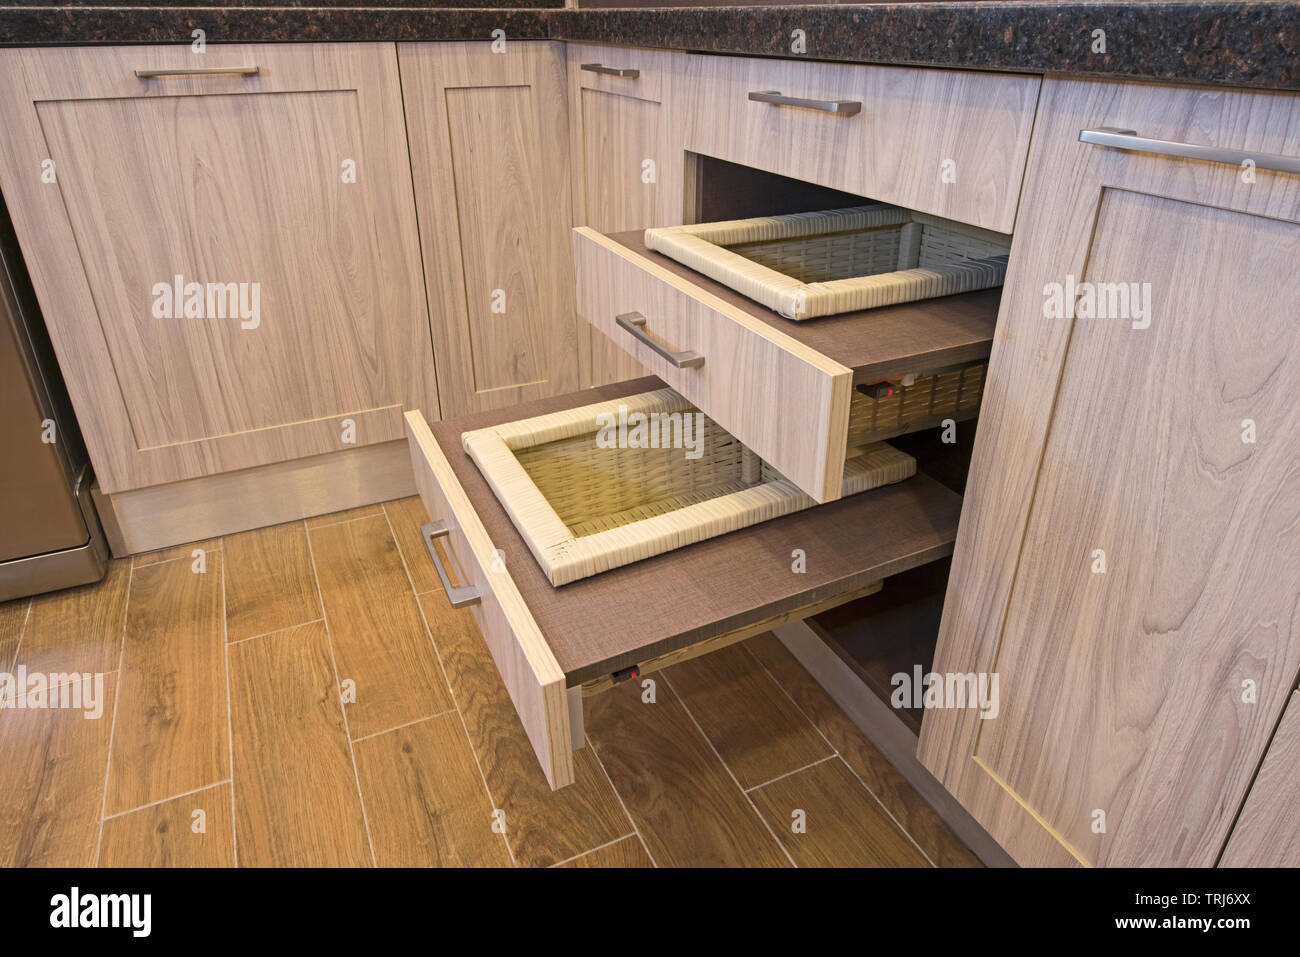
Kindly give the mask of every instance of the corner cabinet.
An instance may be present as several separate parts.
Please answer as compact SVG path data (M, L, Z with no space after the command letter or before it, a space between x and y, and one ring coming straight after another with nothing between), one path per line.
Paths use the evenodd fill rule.
M201 55L184 46L0 49L0 182L101 488L111 493L401 439L404 409L438 413L395 50L391 44L210 45Z
M1295 303L1300 300L1300 96L1049 79L1044 82L933 669L936 673L998 673L1001 709L993 719L961 708L926 710L920 741L920 759L1022 865L1208 866L1219 861L1261 762L1300 671L1300 535L1300 474L1295 451L1300 438L1300 332ZM1252 809L1295 807L1296 781Z
M586 335L574 313L570 230L570 184L564 48L560 43L507 41L502 48L483 42L398 44L408 133L442 412L447 417L494 409L578 389L580 338Z

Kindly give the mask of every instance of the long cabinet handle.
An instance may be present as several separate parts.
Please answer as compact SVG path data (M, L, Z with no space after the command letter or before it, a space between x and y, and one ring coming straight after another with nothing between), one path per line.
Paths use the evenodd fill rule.
M784 95L774 90L748 92L748 100L782 106L799 107L848 116L854 115L860 112L862 105L860 101L810 99Z
M446 570L434 544L438 538L443 538L449 535L450 530L444 521L434 521L422 525L420 530L445 593L452 608L459 608L478 603L482 599L478 587L473 585L458 587L452 586Z
M626 331L635 339L648 347L654 352L678 369L699 368L705 363L705 357L697 352L689 351L673 352L649 336L646 327L647 320L641 313L631 312L616 316L615 320L617 325Z
M635 79L641 75L639 69L607 67L599 63L587 63L579 65L581 70L607 76Z
M219 67L202 67L178 69L138 69L134 71L136 77L142 79L177 76L222 75L253 76L259 74L260 68L256 64L247 66Z
M1282 155L1258 153L1147 138L1130 129L1102 127L1080 130L1079 140L1085 143L1128 150L1145 152L1240 166L1247 161L1262 169L1300 174L1300 158Z

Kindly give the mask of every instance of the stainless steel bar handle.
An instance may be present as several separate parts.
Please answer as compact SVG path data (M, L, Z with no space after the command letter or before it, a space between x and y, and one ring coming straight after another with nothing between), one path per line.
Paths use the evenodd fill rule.
M256 65L248 66L187 68L183 69L138 69L133 72L137 78L148 79L163 77L179 76L222 75L253 76L259 74L260 68Z
M748 92L748 100L783 106L799 107L848 116L859 113L862 106L861 101L839 100L825 100L811 99L782 95L779 91L766 90Z
M1257 168L1291 173L1300 173L1300 158L1274 154L1256 153L1141 137L1135 130L1118 128L1102 127L1080 130L1079 140L1085 143L1128 150L1145 152L1240 166L1248 160Z
M479 603L482 597L476 585L455 587L451 585L449 577L434 544L437 539L447 537L450 531L444 521L433 521L421 526L421 533L451 607L460 608Z
M697 352L689 351L673 352L649 336L646 330L647 319L640 313L631 312L616 316L616 324L678 369L699 368L705 363L705 357Z
M640 76L640 71L637 69L625 68L617 68L605 66L599 63L589 63L580 65L580 70L596 73L602 75L632 79Z

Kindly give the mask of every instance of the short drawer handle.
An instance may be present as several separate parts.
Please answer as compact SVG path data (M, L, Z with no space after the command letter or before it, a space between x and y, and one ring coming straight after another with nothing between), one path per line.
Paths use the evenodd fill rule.
M450 531L444 521L433 521L421 526L421 533L451 607L460 608L479 603L482 598L478 589L475 585L459 587L452 586L448 575L435 547L435 540L448 536Z
M699 368L705 363L705 357L697 352L689 351L673 352L649 336L646 327L647 320L642 314L634 312L617 315L615 320L617 325L626 331L634 338L679 369Z
M638 78L641 75L639 69L607 67L599 63L589 63L580 65L581 70L595 73L601 75L632 79Z
M748 92L748 100L782 106L799 107L848 116L859 113L862 105L860 101L811 99L782 95L779 91L766 90Z
M1300 158L1282 155L1256 153L1146 138L1138 135L1135 130L1109 127L1081 130L1079 136L1080 142L1121 149L1145 152L1240 166L1249 160L1256 168L1292 173L1300 173Z
M248 66L220 67L202 67L179 69L138 69L134 71L136 78L147 79L165 77L180 76L221 75L254 76L259 74L260 68L256 65Z

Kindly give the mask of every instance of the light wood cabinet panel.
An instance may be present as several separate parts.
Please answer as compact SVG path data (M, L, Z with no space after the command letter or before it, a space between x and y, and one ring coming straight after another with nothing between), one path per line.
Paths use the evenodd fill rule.
M570 114L570 153L573 163L573 206L575 223L606 233L682 224L683 156L672 103L673 92L680 84L689 56L659 51L569 44L567 48ZM643 376L647 371L635 358L597 329L590 329L590 384L597 385ZM609 76L581 69L585 63L639 72L636 77Z
M1046 80L1020 217L1017 224L934 666L937 673L998 673L1001 709L992 719L962 708L926 710L921 736L920 759L1022 864L1205 866L1215 864L1300 667L1295 597L1300 593L1300 542L1291 531L1300 503L1294 448L1300 433L1300 333L1293 306L1300 294L1300 176L1081 143L1081 129L1131 128L1150 138L1262 153L1300 155L1300 99L1292 96L1061 80ZM1103 283L1134 283L1147 308L1121 309L1118 288ZM1076 282L1062 298L1079 318L1054 318L1048 297ZM1113 318L1088 318L1085 311L1089 287Z
M437 371L441 409L446 416L495 408L575 389L579 384L579 337L587 335L574 316L571 254L566 236L571 220L564 54L561 45L545 42L509 42L504 53L493 53L489 42L400 44L398 48Z
M401 438L404 408L437 413L395 51L382 44L212 46L201 56L183 46L0 50L0 112L7 132L0 146L0 179L102 490L110 493ZM138 78L136 69L187 69L256 66L259 72Z
M1040 83L1040 78L955 71L735 57L695 56L680 100L686 149L696 152L1005 233L1012 231ZM807 100L860 103L860 112L835 112L749 100L749 94L767 91Z
M1224 866L1300 867L1300 693L1293 693L1220 862Z

